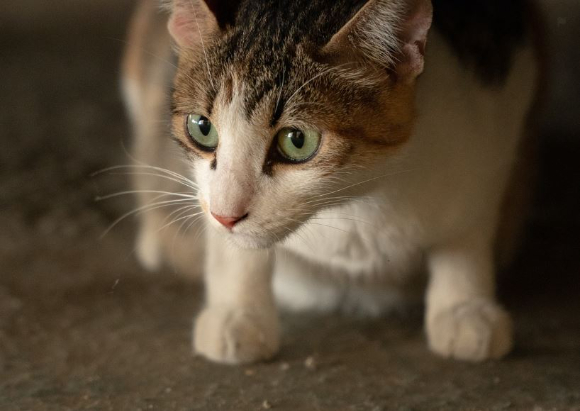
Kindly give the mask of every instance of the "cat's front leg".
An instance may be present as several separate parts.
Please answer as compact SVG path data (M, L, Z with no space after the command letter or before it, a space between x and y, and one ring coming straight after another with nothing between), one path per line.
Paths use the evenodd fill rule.
M229 243L218 233L208 233L209 240L206 270L206 305L195 321L194 338L194 347L196 352L213 361L231 364L249 363L269 359L278 352L280 341L279 321L271 287L271 280L273 268L273 252L269 250L250 250L240 249Z
M430 348L442 356L471 361L480 361L502 357L511 350L513 343L513 332L510 316L496 301L493 256L491 249L491 241L479 235L475 235L470 238L460 240L434 248L429 258L430 282L427 297L426 329Z

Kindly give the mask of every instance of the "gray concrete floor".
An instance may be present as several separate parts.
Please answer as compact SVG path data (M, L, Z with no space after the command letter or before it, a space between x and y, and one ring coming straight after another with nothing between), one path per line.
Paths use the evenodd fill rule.
M118 63L127 10L86 27L81 24L23 35L10 29L0 33L0 410L309 410L580 410L580 217L580 174L578 164L579 149L551 144L547 134L542 155L542 184L526 241L517 262L500 286L502 299L516 317L517 347L504 361L473 365L439 359L427 352L419 315L369 321L327 316L284 316L284 345L278 357L269 363L248 367L227 367L211 364L190 354L191 321L201 299L198 286L185 282L170 271L145 275L133 259L131 220L119 226L101 240L102 231L121 213L131 207L130 201L95 203L96 194L115 192L127 186L125 177L118 175L90 178L92 172L128 161L124 153L128 130L118 95Z

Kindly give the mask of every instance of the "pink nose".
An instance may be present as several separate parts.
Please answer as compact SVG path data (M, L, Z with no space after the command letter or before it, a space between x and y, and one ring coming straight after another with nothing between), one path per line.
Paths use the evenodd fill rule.
M248 214L238 217L228 217L220 216L212 212L212 216L220 223L225 227L230 230L240 221L246 218Z

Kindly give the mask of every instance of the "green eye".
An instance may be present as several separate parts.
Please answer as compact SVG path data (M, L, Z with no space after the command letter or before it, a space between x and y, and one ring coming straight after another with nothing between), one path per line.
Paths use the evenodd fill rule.
M280 154L287 159L293 162L304 162L312 158L316 153L319 147L321 138L320 133L311 130L305 131L293 128L283 128L277 135L277 146Z
M215 128L209 120L205 117L200 115L191 114L187 116L186 125L187 132L192 141L205 151L214 151L218 145L219 137Z

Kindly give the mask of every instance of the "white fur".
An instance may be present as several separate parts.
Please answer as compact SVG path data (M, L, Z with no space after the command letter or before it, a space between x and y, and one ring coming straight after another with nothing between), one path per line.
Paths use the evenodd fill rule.
M349 314L377 317L389 310L395 310L404 307L409 301L408 295L398 287L373 284L358 284L345 278L346 273L342 270L315 263L285 250L279 247L276 254L276 270L273 282L274 294L279 305L287 310L299 312L304 311L328 312L340 310Z

